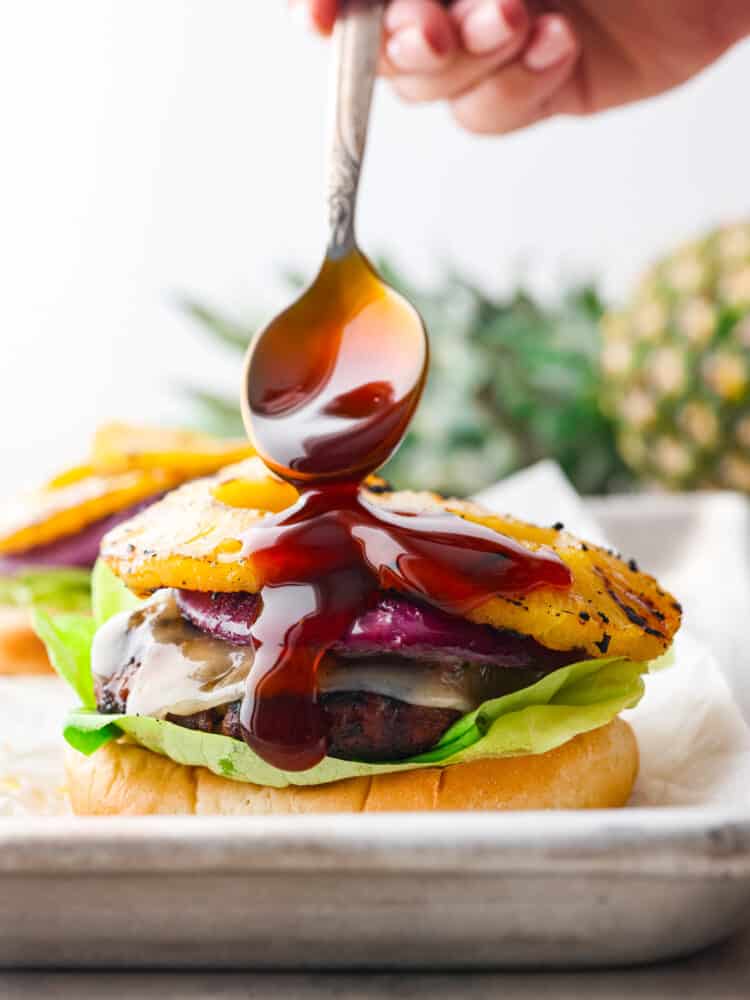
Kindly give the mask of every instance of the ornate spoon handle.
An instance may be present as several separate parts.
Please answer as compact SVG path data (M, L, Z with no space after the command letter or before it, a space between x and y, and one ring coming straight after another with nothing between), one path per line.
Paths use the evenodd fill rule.
M354 223L357 194L366 141L371 103L381 41L384 0L344 0L334 34L333 92L334 106L328 164L328 209L330 230L328 256L335 259L348 253L355 245Z

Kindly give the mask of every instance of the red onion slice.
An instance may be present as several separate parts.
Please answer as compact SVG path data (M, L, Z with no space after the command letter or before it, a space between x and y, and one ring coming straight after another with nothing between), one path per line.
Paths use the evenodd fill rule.
M531 638L514 632L476 624L392 593L380 593L374 606L358 615L345 634L330 650L334 654L351 658L362 658L386 654L396 654L405 658L449 662L491 664L502 667L553 670L584 657L580 650L560 652L549 650ZM240 645L246 645L252 642L250 631L260 604L258 595L243 593L214 594L192 591L178 591L178 604L184 616L197 628L220 639Z

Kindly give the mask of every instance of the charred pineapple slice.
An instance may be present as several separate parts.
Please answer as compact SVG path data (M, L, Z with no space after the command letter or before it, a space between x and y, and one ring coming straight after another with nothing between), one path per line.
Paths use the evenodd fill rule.
M171 489L178 481L174 474L160 470L126 472L107 476L95 475L73 476L69 479L61 477L53 481L53 486L18 497L3 506L0 512L0 555L19 553L73 534L93 523L149 497Z
M555 551L572 572L573 582L569 591L541 589L525 595L497 597L469 616L475 621L532 635L543 645L556 650L582 648L591 656L627 656L634 660L650 661L667 650L681 623L682 608L672 595L662 589L653 577L640 571L634 560L626 561L617 553L583 541L562 529L538 527L509 517L490 516L482 508L467 502L449 501L447 507L457 513L515 539L530 549L544 545Z
M574 580L569 590L543 588L527 594L497 596L468 615L471 620L527 634L554 650L579 649L590 657L625 656L635 660L651 660L665 651L680 623L680 607L653 579L608 551L582 542L566 532L532 526L516 520L490 515L476 505L443 499L432 494L392 493L373 498L394 510L426 511L446 510L478 522L516 539L532 552L545 545L554 550L570 569ZM216 497L217 479L205 479L182 487L106 536L101 547L105 560L133 591L143 595L164 586L210 591L257 591L260 585L251 559L242 557L243 541L265 514L262 510L230 506Z
M247 532L266 515L266 511L229 505L216 498L214 491L218 484L217 479L207 478L186 484L169 494L160 502L108 533L102 541L101 556L136 594L145 595L164 586L210 591L258 591L259 585L251 563L241 558L242 541Z
M97 471L109 473L137 469L160 469L172 471L182 480L212 473L224 466L237 462L255 453L253 448L247 440L224 440L191 431L133 426L122 423L110 423L100 427L95 434L92 446L92 463Z

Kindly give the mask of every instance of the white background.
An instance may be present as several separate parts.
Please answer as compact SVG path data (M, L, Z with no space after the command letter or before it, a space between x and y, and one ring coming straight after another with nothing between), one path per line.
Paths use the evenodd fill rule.
M242 316L264 313L275 303L277 268L288 261L312 270L322 245L320 201L327 48L292 28L280 0L0 0L0 449L4 487L27 484L84 452L90 428L103 417L176 418L180 412L175 387L186 381L232 385L237 371L202 339L175 306L175 296L188 291ZM444 110L403 108L383 87L377 103L360 224L362 243L371 250L388 248L419 277L430 277L449 259L490 287L506 286L525 261L542 289L562 274L600 274L611 294L620 294L648 257L702 227L747 213L750 206L747 124L750 48L743 46L690 86L656 101L586 122L559 122L504 140L477 139L459 133Z

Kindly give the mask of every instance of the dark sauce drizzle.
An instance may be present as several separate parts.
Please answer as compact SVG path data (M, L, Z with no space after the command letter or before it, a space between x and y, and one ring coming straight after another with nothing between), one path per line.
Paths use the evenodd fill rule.
M279 328L257 346L248 368L253 437L266 462L301 491L295 506L264 519L246 538L242 555L252 558L261 582L261 609L250 629L256 654L241 709L242 732L249 746L271 765L290 771L310 769L327 754L326 720L317 700L316 672L324 652L343 635L355 617L371 605L379 589L393 589L455 615L465 615L497 594L520 594L541 587L565 588L571 584L570 572L552 550L531 552L510 538L445 511L424 513L394 512L360 492L359 481L380 466L399 443L421 392L426 364L426 347L419 318L407 303L375 281L367 263L359 256L325 264L318 282L329 295L316 313L314 295L307 330ZM330 307L332 284L347 281L346 307L337 312ZM362 366L362 352L369 348L369 364Z

